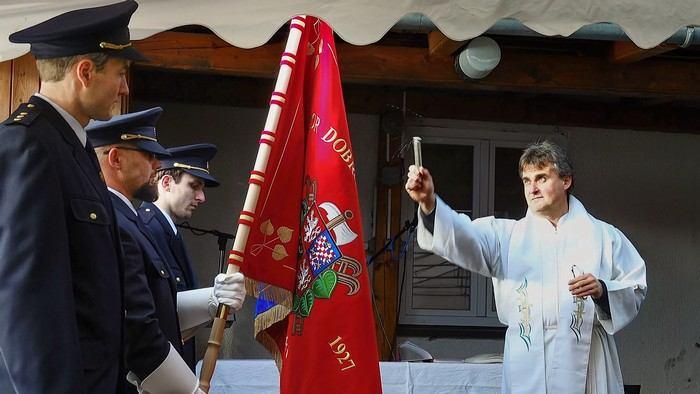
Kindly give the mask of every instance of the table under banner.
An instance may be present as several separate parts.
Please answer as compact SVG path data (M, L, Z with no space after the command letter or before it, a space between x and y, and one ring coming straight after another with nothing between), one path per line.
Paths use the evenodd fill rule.
M410 393L414 394L463 393L496 394L500 393L502 370L502 364L472 364L455 362L410 363L405 362L380 362L383 393L388 394ZM243 393L270 394L279 392L279 374L273 360L250 360L228 359L218 361L211 385L210 394ZM201 367L201 360L197 367L198 372Z

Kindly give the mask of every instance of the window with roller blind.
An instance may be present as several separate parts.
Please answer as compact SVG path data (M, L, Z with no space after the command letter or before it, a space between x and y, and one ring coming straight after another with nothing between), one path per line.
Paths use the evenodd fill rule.
M561 138L538 134L522 134L483 130L477 131L459 128L418 126L407 128L407 138L420 135L423 139L422 148L423 165L429 169L434 179L437 194L454 209L473 218L493 215L498 218L518 219L524 217L527 207L517 169L519 157L527 143L546 138L554 139L561 143ZM414 236L409 242L408 256L400 278L401 296L399 323L410 325L429 325L499 327L491 279L468 271L423 250L418 246ZM417 206L405 195L403 212L409 220Z

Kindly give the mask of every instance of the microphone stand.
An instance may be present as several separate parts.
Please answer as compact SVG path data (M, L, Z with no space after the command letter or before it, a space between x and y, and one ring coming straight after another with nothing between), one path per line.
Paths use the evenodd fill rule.
M416 214L411 221L406 220L402 229L383 245L383 247L372 256L367 262L367 266L369 266L373 263L375 259L385 252L387 248L395 243L397 239L399 239L405 232L410 230L412 231L416 228L418 224L418 219Z
M226 252L228 240L235 238L233 234L218 231L214 229L210 230L190 226L188 222L184 222L180 224L176 224L177 227L184 229L190 230L194 235L200 236L205 234L209 234L217 237L218 246L220 255L219 256L219 273L224 273L226 266Z
M411 221L406 220L402 229L383 245L383 247L372 256L367 262L368 267L373 263L376 258L380 256L404 234L408 231L410 233L414 231L418 224L417 212ZM378 310L375 303L374 290L370 285L372 293L372 298L373 308L375 312L376 318L379 324L385 340L390 349L390 354L391 352L394 361L398 360L398 358L394 353L394 346L387 336L383 319ZM404 274L401 279L401 283L399 291L399 297L398 304L400 307L401 301L401 297L403 290L403 280L405 276ZM405 264L406 255L404 255L404 262ZM398 310L396 315L398 317Z

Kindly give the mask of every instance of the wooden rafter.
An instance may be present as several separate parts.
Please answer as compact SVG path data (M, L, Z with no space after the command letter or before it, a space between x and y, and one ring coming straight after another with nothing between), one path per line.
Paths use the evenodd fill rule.
M465 41L454 41L445 36L440 30L436 30L428 33L428 52L430 56L449 56L454 54L460 48L465 45Z
M663 98L629 99L524 94L508 92L496 93L452 89L406 88L402 86L391 86L347 83L343 86L346 108L349 113L382 114L390 108L402 108L405 93L406 105L410 111L424 117L477 120L514 123L552 124L601 128L613 128L647 130L660 130L691 133L700 132L700 119L696 116L699 100L687 101ZM157 69L145 69L138 65L133 72L132 94L139 99L154 102L179 102L244 107L265 108L268 104L274 81L265 79L223 76L214 74L162 73Z
M634 43L625 41L616 41L611 44L609 56L609 60L613 63L623 64L636 62L671 51L678 48L680 46L669 44L662 44L656 47L649 49L642 49L636 46Z
M567 53L550 53L508 48L503 48L503 58L500 64L487 78L477 81L462 81L454 70L452 56L443 55L427 56L424 48L370 45L358 46L341 43L337 47L343 81L356 83L490 91L554 93L640 97L700 98L700 69L696 62L671 59L648 59L644 62L620 65L595 56L580 56ZM280 44L271 44L252 49L243 49L232 47L214 35L204 34L165 32L136 43L136 47L153 61L142 66L242 76L272 78L276 75L282 48Z

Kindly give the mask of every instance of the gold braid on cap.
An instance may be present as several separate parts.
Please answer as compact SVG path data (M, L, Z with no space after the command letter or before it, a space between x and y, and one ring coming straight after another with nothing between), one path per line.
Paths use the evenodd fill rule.
M144 139L152 141L157 142L156 138L143 135L139 134L133 134L125 133L120 136L121 140L128 141L126 140L140 139Z
M130 42L126 44L117 44L106 42L100 42L99 46L103 49L120 50L131 46L133 44Z
M198 170L205 172L208 174L209 174L209 170L204 168L193 166L176 162L173 165L174 167L187 169Z

